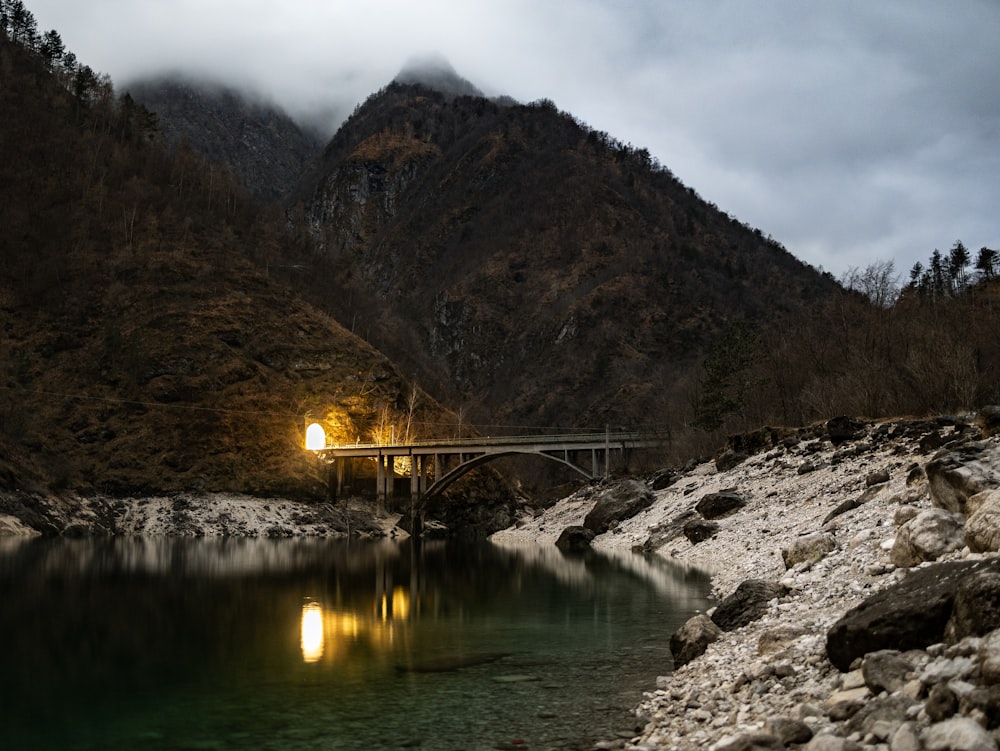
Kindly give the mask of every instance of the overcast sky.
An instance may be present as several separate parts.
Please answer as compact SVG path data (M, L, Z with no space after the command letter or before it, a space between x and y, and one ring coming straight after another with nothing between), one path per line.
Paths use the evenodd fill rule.
M118 87L133 78L166 70L186 71L257 89L299 118L321 114L331 133L353 106L390 81L411 56L439 52L465 77L489 95L505 94L525 103L545 97L590 126L648 151L707 201L775 238L802 260L841 276L846 269L892 259L905 278L913 263L960 240L975 254L981 246L1000 247L1000 0L473 0L24 0L43 31L55 28L80 61L112 77Z

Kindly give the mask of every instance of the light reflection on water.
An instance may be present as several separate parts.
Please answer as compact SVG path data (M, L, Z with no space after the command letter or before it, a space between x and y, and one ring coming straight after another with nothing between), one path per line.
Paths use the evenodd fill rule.
M313 540L203 540L147 539L105 541L36 541L0 548L0 724L7 748L68 749L227 749L506 748L517 739L525 748L590 748L594 739L610 737L629 722L629 710L669 667L668 636L696 610L707 607L708 578L702 573L632 555L616 560L596 553L567 559L554 548Z
M324 614L321 606L314 602L309 602L302 607L301 644L303 659L306 663L318 662L323 656L325 637Z

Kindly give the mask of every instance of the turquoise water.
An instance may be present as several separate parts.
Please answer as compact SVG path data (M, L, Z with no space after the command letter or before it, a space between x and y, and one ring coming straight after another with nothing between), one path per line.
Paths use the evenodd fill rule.
M595 740L611 738L634 722L630 711L670 666L668 636L697 609L706 609L709 580L702 574L638 556L565 558L553 548L504 548L492 545L299 540L290 541L145 539L104 541L33 541L0 548L0 735L4 749L203 749L590 749Z

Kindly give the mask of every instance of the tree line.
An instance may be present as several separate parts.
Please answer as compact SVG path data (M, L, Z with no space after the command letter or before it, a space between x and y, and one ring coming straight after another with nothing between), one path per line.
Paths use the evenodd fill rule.
M0 39L5 37L10 41L34 52L40 56L46 67L80 102L87 103L112 95L113 85L108 74L98 74L89 66L80 62L74 53L66 48L60 34L54 29L39 34L36 19L20 0L0 0Z
M972 284L994 281L1000 271L1000 253L996 250L983 246L979 251L973 265L971 254L961 240L957 240L945 257L937 248L932 253L926 266L917 261L910 271L910 281L907 288L916 292L925 298L937 299L964 294ZM971 264L975 273L969 273Z
M715 435L752 429L762 424L802 425L838 414L872 417L939 414L965 411L1000 402L1000 253L984 246L974 260L962 242L957 240L946 255L935 249L926 265L917 262L904 284L892 261L877 261L862 269L850 268L840 280L841 292L827 303L818 304L793 326L757 331L740 321L718 340L704 359L701 373L689 392L690 427Z

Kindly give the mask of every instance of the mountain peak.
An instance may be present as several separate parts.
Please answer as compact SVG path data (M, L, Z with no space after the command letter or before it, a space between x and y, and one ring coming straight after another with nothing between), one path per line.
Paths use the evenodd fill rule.
M403 66L393 81L404 84L418 84L426 86L442 93L449 97L464 96L484 97L483 92L466 79L461 77L445 57L439 53L427 53L411 57Z

